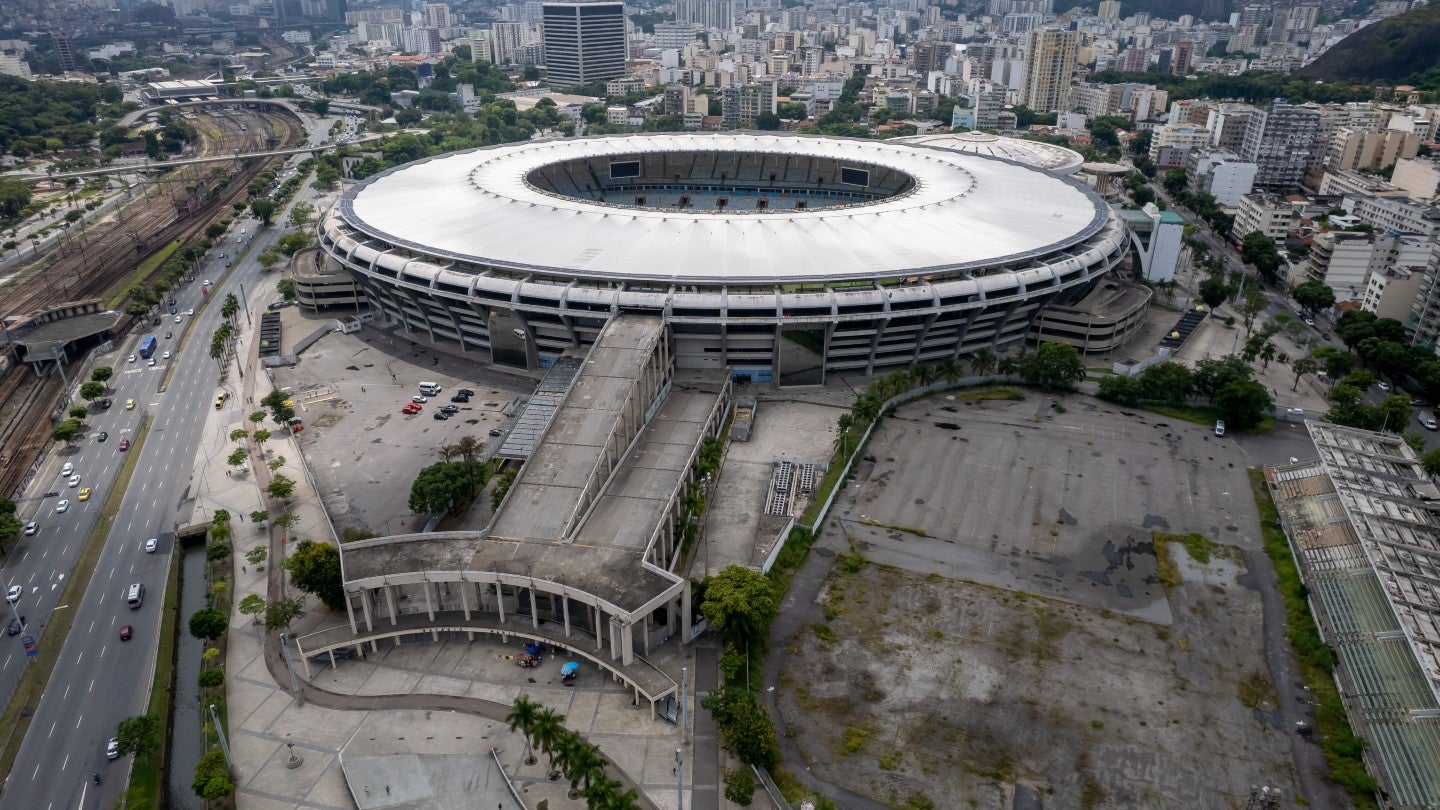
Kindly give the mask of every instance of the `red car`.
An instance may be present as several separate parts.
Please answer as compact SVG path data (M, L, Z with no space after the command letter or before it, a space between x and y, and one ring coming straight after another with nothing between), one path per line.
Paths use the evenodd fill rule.
M118 445L118 451L124 451L128 450L129 444L128 439L122 439Z
M121 641L129 641L132 637L132 626L126 625L121 627L119 636Z
M407 403L402 409L402 413L409 415L412 415L420 412L422 408L419 404L411 402L413 403Z

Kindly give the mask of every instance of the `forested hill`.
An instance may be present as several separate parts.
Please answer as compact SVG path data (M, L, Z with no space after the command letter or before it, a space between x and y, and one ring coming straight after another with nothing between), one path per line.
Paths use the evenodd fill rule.
M1423 74L1440 72L1440 2L1432 2L1426 6L1366 26L1334 46L1317 60L1300 71L1300 75L1311 79L1371 82L1388 84L1403 83Z

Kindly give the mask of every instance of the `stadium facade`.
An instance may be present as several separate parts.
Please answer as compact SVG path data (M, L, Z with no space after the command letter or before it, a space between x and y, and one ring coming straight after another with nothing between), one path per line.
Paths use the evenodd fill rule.
M1099 196L1077 181L1000 157L907 143L777 134L691 133L623 135L510 144L442 155L388 170L350 188L319 226L329 271L348 271L382 316L431 341L453 341L481 360L514 367L544 368L568 348L590 346L610 319L621 313L661 316L673 336L676 367L730 371L739 377L782 385L820 385L828 374L862 374L961 357L987 347L999 353L1022 344L1042 306L1077 304L1127 255L1126 228Z

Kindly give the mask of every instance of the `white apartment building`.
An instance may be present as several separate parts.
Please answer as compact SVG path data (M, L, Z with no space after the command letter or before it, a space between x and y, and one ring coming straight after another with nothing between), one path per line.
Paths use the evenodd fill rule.
M1362 309L1383 318L1392 318L1404 323L1413 308L1424 273L1423 269L1410 269L1396 267L1370 273L1361 304Z
M1220 206L1227 208L1238 207L1242 198L1253 190L1254 181L1258 168L1254 163L1242 160L1231 152L1196 150L1187 164L1187 170L1190 174L1190 186L1193 194L1210 194Z
M1342 127L1332 131L1325 146L1324 165L1327 170L1339 171L1364 169L1379 170L1392 166L1400 159L1414 157L1422 140L1417 134L1392 130L1360 130Z
M1366 310L1378 312L1376 308L1383 307L1389 312L1408 313L1420 282L1419 276L1428 263L1434 248L1434 241L1428 237L1411 234L1324 231L1312 237L1312 249L1304 269L1305 280L1319 281L1332 288L1338 300L1358 301Z
M1245 159L1256 163L1259 168L1256 183L1259 187L1286 190L1299 187L1304 174L1312 159L1319 119L1319 112L1315 107L1291 105L1282 99L1277 99L1271 104L1255 112L1250 118L1239 154Z
M1211 140L1211 132L1188 125L1174 126L1167 124L1153 128L1149 154L1151 161L1161 166L1158 160L1162 149L1167 147L1184 152L1208 146ZM1168 163L1168 165L1183 165L1183 160L1179 163Z
M1231 233L1236 240L1241 240L1248 234L1258 230L1279 243L1298 223L1299 217L1295 205L1273 194L1261 193L1254 193L1241 196Z
M1347 194L1342 198L1341 208L1364 223L1378 230L1434 237L1440 231L1440 207L1403 197L1384 197L1362 194Z

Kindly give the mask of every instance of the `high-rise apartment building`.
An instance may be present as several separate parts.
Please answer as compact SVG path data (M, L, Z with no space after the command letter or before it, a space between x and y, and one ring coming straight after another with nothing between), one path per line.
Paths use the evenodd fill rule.
M439 53L441 49L438 29L427 27L411 27L401 29L398 46L405 52L419 54L430 54Z
M424 17L426 26L440 29L451 28L453 24L449 6L442 3L438 4L426 3L424 7Z
M1103 20L1118 20L1121 12L1121 0L1101 0L1098 9L1098 17Z
M542 6L543 20L542 36L544 44L547 82L556 86L570 86L619 77L625 74L626 48L626 22L623 2L546 2Z
M492 23L491 39L493 50L493 62L499 65L517 65L522 63L525 45L530 41L529 23L516 21Z
M1172 75L1183 76L1190 72L1194 53L1194 42L1186 40L1176 43L1172 51L1171 69Z
M722 111L724 126L729 129L753 129L755 125L755 117L762 113L776 114L777 108L777 89L775 83L770 81L761 81L756 83L727 87L723 90L722 103Z
M1253 112L1248 123L1240 152L1241 157L1258 165L1256 186L1265 189L1288 190L1299 187L1306 170L1314 156L1316 135L1319 125L1319 112L1314 108L1289 104L1285 99L1277 99L1269 105Z
M1020 95L1020 103L1037 112L1063 111L1068 109L1071 84L1077 61L1079 45L1079 33L1075 31L1045 31L1030 31L1027 36L1026 58L1026 73Z
M675 9L677 23L692 23L706 29L730 30L735 24L736 20L734 0L676 0Z

